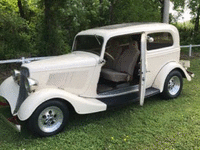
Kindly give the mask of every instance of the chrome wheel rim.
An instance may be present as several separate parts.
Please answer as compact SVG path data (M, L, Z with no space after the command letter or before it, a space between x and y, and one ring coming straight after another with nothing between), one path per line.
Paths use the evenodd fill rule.
M171 95L175 95L179 92L180 88L180 81L179 77L175 76L174 76L169 80L168 85L168 90Z
M64 116L63 113L61 109L55 106L51 106L49 107L48 107L41 112L38 119L38 124L40 129L44 132L48 133L56 131L61 125L63 121Z

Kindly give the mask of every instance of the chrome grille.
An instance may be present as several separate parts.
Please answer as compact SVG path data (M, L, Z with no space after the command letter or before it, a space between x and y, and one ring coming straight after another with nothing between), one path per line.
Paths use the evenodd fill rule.
M15 113L18 111L21 105L26 98L27 98L28 94L25 88L25 79L29 76L29 72L27 68L22 67L20 71L21 75L20 76L20 82L19 86L20 84L20 89L19 94L16 105L14 112Z

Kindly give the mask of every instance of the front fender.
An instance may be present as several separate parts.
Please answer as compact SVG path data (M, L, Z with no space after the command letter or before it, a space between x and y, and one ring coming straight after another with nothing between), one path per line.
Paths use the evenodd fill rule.
M188 81L191 81L191 77L190 76L184 68L179 63L175 62L170 62L168 63L160 70L153 83L152 87L159 89L161 93L163 91L164 87L165 80L170 72L175 69L179 69L181 72L182 73L184 74Z
M0 87L0 96L1 96L7 100L9 104L11 109L11 113L14 115L13 113L17 102L17 100L19 93L19 85L16 83L14 81L12 77L12 76L10 77L3 81L3 82Z
M62 99L67 101L74 107L75 111L79 114L84 114L97 112L101 111L105 111L107 107L106 104L103 103L96 99L89 99L83 98L65 91L60 89L50 88L46 89L42 89L33 93L29 96L27 98L22 104L20 107L19 111L17 113L19 119L23 121L28 119L39 105L40 105L46 101L53 99Z

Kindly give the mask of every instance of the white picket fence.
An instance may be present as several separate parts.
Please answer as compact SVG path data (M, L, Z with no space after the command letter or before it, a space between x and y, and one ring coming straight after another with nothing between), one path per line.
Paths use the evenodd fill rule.
M16 59L4 60L0 60L0 64L17 63L23 63L21 64L26 63L28 63L32 61L40 60L54 57L56 56L51 56L49 57L39 57L27 58L23 57L20 59Z
M0 64L16 63L23 63L21 64L26 63L33 61L45 59L54 57L56 56L51 56L49 57L39 57L27 58L23 57L20 59L16 59L4 60L0 60ZM192 54L192 47L200 47L200 45L194 45L190 44L190 45L179 46L182 48L189 48L189 55L191 58Z
M192 47L200 47L200 45L194 45L190 44L190 45L179 46L182 48L189 48L189 57L193 56L192 55Z

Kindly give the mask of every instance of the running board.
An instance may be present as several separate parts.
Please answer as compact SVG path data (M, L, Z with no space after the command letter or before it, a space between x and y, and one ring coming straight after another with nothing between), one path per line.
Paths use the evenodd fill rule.
M139 100L139 91L131 93L118 96L109 97L105 98L96 98L107 105L107 109L111 109L112 108L121 106L127 104L134 102L138 102ZM150 88L146 89L145 99L146 98L160 93L159 89L153 88Z
M139 90L139 85L133 85L135 86L130 86L126 87L113 90L105 92L98 94L97 98L96 96L95 98L99 99L99 98L101 99L102 98L115 97L124 95L129 94L136 92L140 91Z
M155 95L160 93L160 90L155 88L148 88L147 90L146 88L145 98L147 98Z

